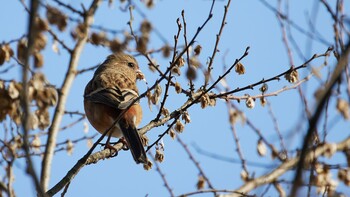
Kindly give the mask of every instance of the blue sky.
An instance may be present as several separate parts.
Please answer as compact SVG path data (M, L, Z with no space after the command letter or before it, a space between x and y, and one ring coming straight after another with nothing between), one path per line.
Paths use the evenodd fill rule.
M225 78L232 89L250 84L277 75L290 67L279 24L275 14L264 6L259 0L232 1L227 17L227 24L222 35L218 54L215 61L212 76L216 78L223 73L224 65L230 65L244 53L246 47L250 46L249 55L242 61L246 69L246 75L238 75L233 72ZM218 100L215 108L209 107L203 110L198 104L190 108L191 123L185 126L185 131L179 136L187 144L216 189L234 189L243 184L240 178L241 167L239 163L234 163L217 160L198 153L194 148L194 144L202 149L231 158L238 159L236 148L228 120L228 115L225 102ZM84 167L73 180L66 196L169 196L159 175L154 168L146 172L141 165L136 165L129 152L121 152L117 157L101 161L96 164ZM136 5L146 14L147 18L164 37L171 47L174 43L173 38L177 30L176 19L181 17L181 10L185 10L188 37L192 38L197 29L206 19L211 5L211 1L157 1L155 7L149 10L137 0ZM165 135L165 160L160 166L175 194L178 195L196 190L198 171L182 147L177 141ZM291 90L274 97L268 98L278 122L280 130L286 141L287 147L300 147L307 125L306 121L298 132L295 126L304 121L302 105L297 90ZM27 14L19 1L7 1L0 9L0 41L8 41L21 36L26 32ZM46 75L48 80L57 87L61 85L68 63L68 53L61 48L61 53L57 54L51 50L52 38L48 36L48 45L44 51L45 63L42 70ZM213 17L195 41L204 49L198 59L205 64L211 54L221 22L225 1L217 1L213 11ZM267 107L262 107L257 100L255 109L246 109L244 102L235 103L264 135L272 143L279 147L278 139ZM108 28L129 31L128 25L129 13L120 11L119 7L120 3L116 1L113 7L109 8L107 2L103 2L96 15L95 24ZM69 156L64 152L57 153L53 161L50 187L59 181L65 174L88 150L85 141L75 145L73 156ZM259 157L256 152L257 136L246 124L236 124L236 128L244 155L247 160L267 164L280 164L275 160L271 161L269 156ZM83 112L83 89L94 73L86 72L76 78L69 95L66 110ZM290 1L289 18L309 32L308 25L315 1ZM110 52L108 48L86 45L81 56L78 69L87 68L101 63ZM24 174L24 161L17 161L15 171L16 176L14 184L18 196L36 196L28 177ZM310 58L313 53L324 53L329 46L312 40L311 52L309 38L292 28L292 34L306 58ZM335 99L330 102L331 109L328 116L337 123L329 131L328 141L338 141L349 135L345 128L349 128L349 124L338 120L342 118L335 110ZM328 42L333 42L332 19L320 5L316 20L312 20L317 29ZM59 133L58 143L69 139L76 139L84 135L82 123ZM312 110L316 104L312 94L320 84L319 80L313 78L302 88L307 89L306 97L310 99L308 104ZM169 100L166 106L171 111L178 108L186 98L182 95L177 95L171 88ZM141 68L146 76L148 84L152 85L159 76L149 71L146 58L137 57ZM141 103L144 110L144 118L140 126L145 125L154 118L157 113L156 106L151 112L147 105L147 99L142 99ZM146 133L152 143L159 134L165 131L166 127L157 127ZM157 49L165 43L156 35L152 34L149 48ZM58 35L70 46L74 44L68 32L74 28L75 24L69 25L66 32ZM283 79L269 84L269 91L277 90L290 84ZM155 57L163 72L169 64L170 59L165 59L156 54ZM0 75L1 79L20 78L19 69L14 69L6 75ZM271 170L247 165L249 170L259 176ZM144 20L143 16L134 11L134 29L137 30L139 22ZM345 163L344 157L335 155L329 163ZM74 121L78 117L65 116L61 125L66 125ZM294 52L293 56L296 67L305 61ZM255 88L235 95L259 94L259 89ZM80 9L80 1L66 0L70 5ZM183 75L176 78L185 88L187 84ZM350 189L339 183L339 191L349 193ZM299 72L301 79L309 74L309 68ZM139 82L140 93L148 89L145 83ZM197 89L204 82L201 75L195 83ZM320 66L324 59L312 61L311 66ZM34 160L39 171L41 160L39 157ZM92 135L96 132L91 126L87 135ZM324 80L329 67L322 70ZM328 61L332 66L334 61L332 56ZM41 7L41 15L44 16L45 10ZM180 44L185 43L181 34ZM257 194L263 192L264 187L257 191ZM271 1L272 6L276 6L276 1ZM277 195L272 188L271 195ZM350 9L346 4L345 13ZM87 7L89 3L83 2Z

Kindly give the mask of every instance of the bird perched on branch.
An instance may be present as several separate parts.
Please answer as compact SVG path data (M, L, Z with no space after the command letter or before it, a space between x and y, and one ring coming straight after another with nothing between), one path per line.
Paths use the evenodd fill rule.
M86 86L84 94L84 107L88 120L96 130L102 134L109 128L112 127L106 135L108 136L106 144L106 148L115 148L110 145L110 137L116 137L125 139L127 145L130 149L136 163L145 163L147 160L146 154L139 135L137 131L137 127L141 121L142 117L142 110L139 101L134 100L139 96L136 84L136 79L143 79L143 75L139 68L138 64L134 57L126 54L119 53L110 55L107 58L96 70L93 77ZM117 119L119 119L113 127L112 126Z

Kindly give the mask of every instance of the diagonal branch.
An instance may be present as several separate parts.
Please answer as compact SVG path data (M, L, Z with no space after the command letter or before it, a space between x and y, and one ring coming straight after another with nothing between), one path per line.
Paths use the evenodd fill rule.
M44 190L47 189L50 177L51 167L51 163L53 158L54 150L56 146L56 139L59 128L62 118L64 114L67 97L70 89L76 76L77 67L81 53L87 41L89 28L93 21L94 14L97 8L101 1L102 0L94 0L89 8L86 12L84 16L84 24L86 28L85 34L79 38L71 54L69 65L66 76L62 85L58 101L57 106L55 110L52 123L49 129L45 152L42 163L41 180L41 185Z
M247 182L243 185L234 191L237 192L237 193L233 193L225 195L220 195L223 197L233 197L240 196L236 194L241 193L246 194L254 189L259 187L259 186L274 182L276 179L294 167L301 161L299 157L295 157L283 163L272 171L259 177L257 177ZM320 146L319 146L313 150L307 150L305 156L303 160L303 165L307 162L312 161L313 159L318 157L330 149L330 147L334 145L335 144L324 144ZM348 149L348 148L350 144L350 136L343 141L340 141L342 142L336 144L337 151L342 151Z
M350 41L347 45L346 49L342 55L341 55L339 60L334 70L329 82L326 84L324 90L323 90L318 98L318 102L317 107L314 113L309 122L309 127L306 136L305 136L303 145L300 157L300 161L298 163L293 186L291 192L291 196L293 197L297 195L297 191L302 181L302 171L305 159L306 159L307 150L313 134L316 128L317 128L317 124L321 115L325 105L331 94L331 92L336 83L341 79L341 75L345 67L347 66L350 53Z

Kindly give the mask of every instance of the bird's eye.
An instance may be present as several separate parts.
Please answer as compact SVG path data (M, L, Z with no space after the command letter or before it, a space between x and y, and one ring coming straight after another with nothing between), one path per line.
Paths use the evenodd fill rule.
M134 68L135 64L131 62L129 62L128 65L130 68Z

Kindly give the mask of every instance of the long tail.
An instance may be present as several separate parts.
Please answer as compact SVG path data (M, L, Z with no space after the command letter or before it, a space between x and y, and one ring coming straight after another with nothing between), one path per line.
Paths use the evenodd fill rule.
M122 129L123 134L128 144L133 157L136 163L146 163L147 159L147 157L143 146L139 135L135 126L136 125L130 124L128 124L128 123L124 121L120 121L121 131Z

